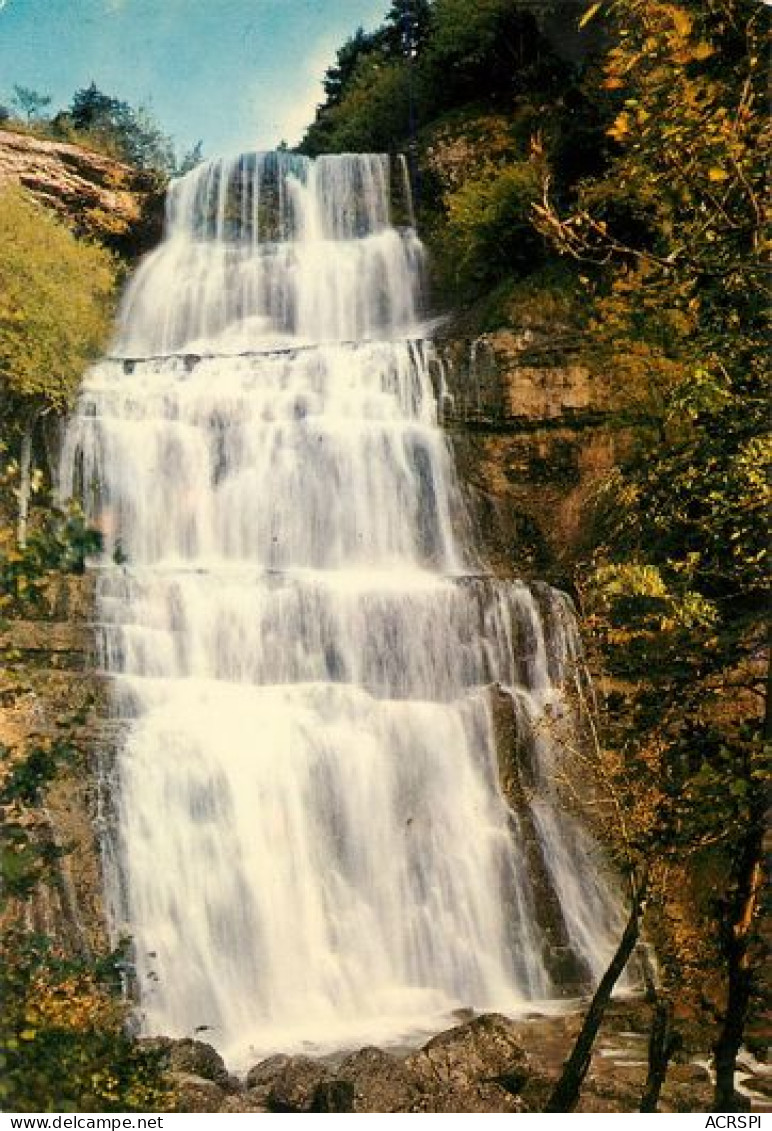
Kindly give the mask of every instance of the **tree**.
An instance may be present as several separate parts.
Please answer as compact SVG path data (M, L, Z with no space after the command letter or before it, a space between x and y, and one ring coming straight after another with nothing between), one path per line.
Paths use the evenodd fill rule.
M408 57L418 56L427 44L430 33L432 13L432 5L429 0L393 0L386 17L383 32L384 39L390 50Z
M366 34L360 26L350 39L346 41L338 51L336 57L336 63L326 71L323 83L327 107L337 105L341 102L360 59L374 50L378 44L375 36Z
M75 92L69 110L56 118L57 130L65 135L74 132L76 139L94 142L107 149L119 159L143 169L160 171L167 174L175 173L177 165L173 142L161 129L150 111L145 107L133 108L126 102L104 93L93 83Z
M546 48L538 29L534 14L516 0L479 0L471 9L466 0L435 0L431 18L431 30L426 44L425 65L427 84L434 90L438 106L448 106L482 97L488 102L501 104L528 86L528 70Z
M116 128L122 117L129 109L128 104L106 94L98 89L93 81L88 87L77 90L73 96L69 111L72 124L79 131Z
M639 940L646 896L647 878L645 873L638 882L631 881L632 893L631 907L626 925L616 950L594 994L571 1053L564 1064L562 1072L545 1106L544 1112L565 1113L573 1111L579 1099L581 1088L590 1065L593 1045L615 986L635 950Z
M42 113L51 103L51 96L42 94L34 89L20 85L14 85L12 102L25 116L28 122L40 117Z
M611 724L628 753L649 767L659 800L649 828L652 846L661 857L691 861L692 876L708 868L721 878L721 895L701 899L706 937L726 971L726 995L718 1013L716 1110L734 1110L734 1066L754 992L762 869L766 671L762 657L766 578L765 491L772 453L766 434L765 356L769 302L764 259L763 198L770 133L765 108L770 9L754 0L679 1L613 0L602 7L614 22L615 38L604 65L603 85L620 103L609 133L617 151L607 176L585 182L574 210L562 215L547 189L535 216L538 228L564 253L581 262L594 289L593 352L627 386L629 399L647 412L656 444L643 446L607 491L607 506L598 512L598 547L585 582L586 606L606 653L606 667L627 689L614 700Z
M8 189L0 193L0 386L2 390L4 424L12 443L16 439L20 478L19 488L18 543L26 542L35 426L44 414L63 411L71 403L84 367L101 351L110 325L115 274L112 258L104 249L77 239L63 224L27 199L22 193Z

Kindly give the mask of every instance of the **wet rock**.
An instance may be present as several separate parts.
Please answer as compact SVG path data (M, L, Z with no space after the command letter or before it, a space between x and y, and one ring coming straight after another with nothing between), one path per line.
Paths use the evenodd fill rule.
M638 1110L642 1089L620 1081L613 1081L606 1079L596 1079L588 1078L583 1085L576 1110L581 1113L634 1112Z
M404 1062L378 1048L366 1047L346 1058L338 1068L334 1080L325 1085L317 1098L317 1110L359 1112L409 1112L415 1110L422 1090L420 1082L405 1066Z
M168 1051L168 1061L171 1072L193 1075L216 1083L221 1087L231 1089L232 1081L222 1058L212 1046L203 1042L189 1038L171 1041Z
M527 1080L531 1065L512 1022L499 1014L485 1014L463 1025L439 1034L405 1061L404 1068L419 1084L423 1093L420 1111L452 1113L473 1112L487 1113L524 1111L526 1107L517 1094Z
M519 1096L514 1096L499 1085L482 1083L447 1089L440 1089L431 1095L425 1097L420 1110L433 1113L468 1113L493 1114L525 1112L529 1110Z
M272 1083L268 1095L268 1107L271 1112L310 1112L313 1108L317 1089L330 1078L326 1067L317 1061L301 1056L289 1058Z
M208 1113L221 1111L226 1098L224 1090L211 1080L189 1073L171 1071L168 1076L175 1093L175 1110L184 1113Z
M536 1113L543 1112L555 1086L556 1080L538 1072L531 1075L518 1094L518 1098L522 1103L525 1111Z
M282 1071L293 1060L289 1055L278 1054L264 1060L252 1067L245 1076L244 1084L246 1089L272 1086Z
M668 1078L671 1082L675 1082L683 1084L710 1084L711 1080L710 1074L706 1066L693 1062L689 1062L685 1064L671 1063L668 1070Z
M525 1083L530 1071L530 1060L521 1043L513 1023L500 1014L484 1014L463 1025L439 1034L405 1061L405 1067L418 1078L426 1089L432 1090L439 1086L465 1088L472 1084L495 1083L514 1094Z

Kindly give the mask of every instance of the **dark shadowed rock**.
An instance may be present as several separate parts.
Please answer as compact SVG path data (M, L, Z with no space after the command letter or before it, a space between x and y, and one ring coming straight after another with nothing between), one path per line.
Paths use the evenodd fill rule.
M289 1058L287 1062L280 1070L269 1090L268 1099L269 1110L275 1112L310 1112L313 1108L316 1092L320 1085L328 1080L330 1075L325 1065L306 1057L298 1056Z
M353 1083L347 1080L329 1079L321 1083L315 1093L312 1110L316 1113L352 1113L356 1110L354 1105L356 1095Z
M216 1083L222 1087L230 1089L232 1082L223 1059L211 1045L189 1038L171 1041L168 1051L168 1061L170 1070L175 1073L187 1073Z

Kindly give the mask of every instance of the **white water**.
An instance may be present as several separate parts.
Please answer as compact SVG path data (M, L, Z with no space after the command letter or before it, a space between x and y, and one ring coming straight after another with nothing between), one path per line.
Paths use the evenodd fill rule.
M560 686L575 676L577 645L570 609L561 594L486 579L463 535L466 521L428 373L429 345L419 341L421 248L413 230L389 225L390 168L384 157L254 156L208 163L171 187L166 241L141 267L126 297L114 354L88 374L65 444L63 491L81 493L107 544L97 579L101 664L112 677L115 713L126 732L109 784L117 831L107 839L107 885L116 936L126 930L133 940L143 1031L191 1036L198 1027L236 1065L278 1049L335 1048L395 1040L440 1027L458 1007L512 1009L559 997L539 890L525 843L537 839L544 884L562 919L563 944L589 981L599 976L616 942L620 919L589 836L559 806L554 782L571 719ZM511 694L526 762L523 813L510 812L500 793L488 687L497 682Z

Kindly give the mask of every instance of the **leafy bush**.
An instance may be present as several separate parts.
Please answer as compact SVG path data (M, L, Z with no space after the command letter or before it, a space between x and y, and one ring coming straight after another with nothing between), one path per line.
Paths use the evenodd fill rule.
M539 171L533 162L522 161L499 168L490 167L481 174L463 181L457 189L446 196L447 222L445 233L447 244L446 254L467 277L482 281L490 281L524 267L532 269L543 255L543 241L535 232L530 222L531 206L538 195L540 184Z
M103 249L76 238L63 223L18 191L7 188L0 193L0 382L7 407L63 408L70 403L86 364L100 352L111 323L115 274L113 258Z

